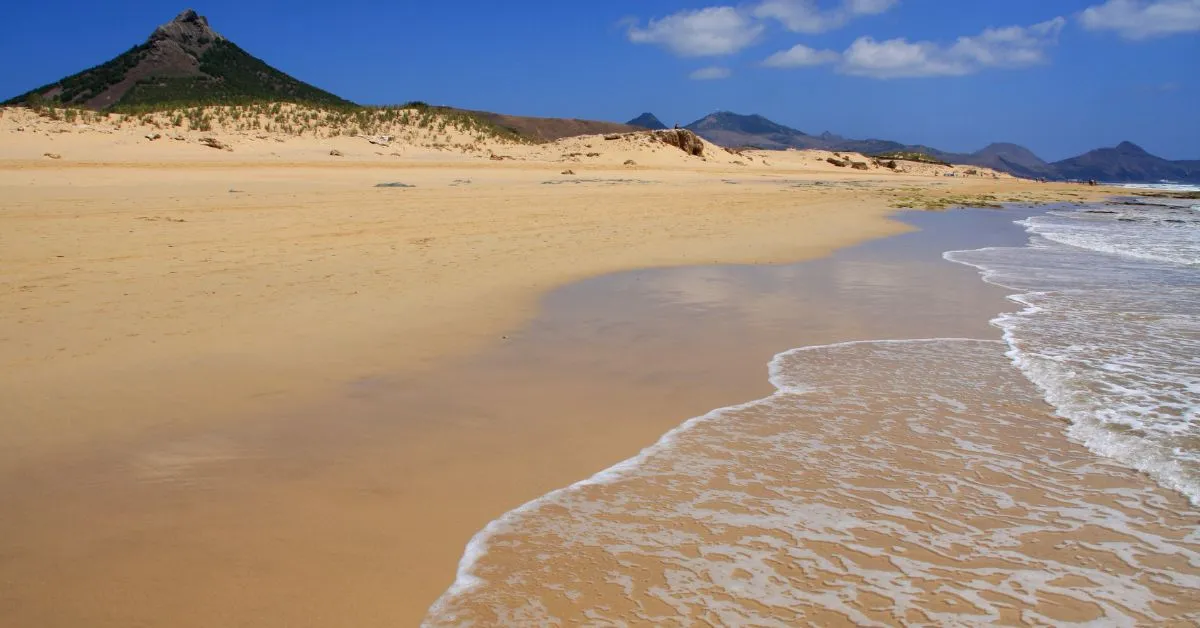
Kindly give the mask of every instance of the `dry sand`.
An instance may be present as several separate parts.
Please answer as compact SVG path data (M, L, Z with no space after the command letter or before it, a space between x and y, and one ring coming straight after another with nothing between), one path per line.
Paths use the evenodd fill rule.
M395 383L495 344L535 313L540 295L570 281L631 268L716 263L768 264L818 257L845 245L903 231L888 215L899 199L991 196L1000 200L1080 199L1096 191L987 177L944 177L936 170L849 172L806 152L734 154L707 145L707 161L641 138L575 138L541 147L484 142L471 149L438 147L425 136L390 142L387 152L359 137L295 137L187 131L183 140L144 139L154 128L130 121L118 128L81 127L8 110L0 118L0 386L0 498L8 505L0 522L0 625L151 625L168 616L172 625L369 625L416 618L452 577L453 562L470 532L535 490L579 479L572 464L487 469L497 481L447 494L446 478L459 490L480 473L470 459L496 442L463 442L471 428L422 437L441 417L409 414L383 432L395 440L367 443L379 452L406 452L414 469L443 467L397 488L378 457L287 468L288 446L317 458L328 441L356 438L352 394L380 381ZM267 467L226 447L226 430L244 430L274 443L277 458ZM591 460L615 462L646 442L637 437L577 438ZM562 442L540 440L528 426L514 426L503 446L573 454ZM386 550L397 558L396 571L360 577L364 558ZM214 550L229 535L257 554L226 556ZM361 599L394 600L388 614L351 608ZM198 466L221 481L219 495L190 475ZM407 525L382 532L377 523L399 514ZM321 538L319 557L295 548ZM233 151L200 145L199 136L215 138ZM332 429L327 418L343 413L351 423ZM340 515L322 537L331 503Z

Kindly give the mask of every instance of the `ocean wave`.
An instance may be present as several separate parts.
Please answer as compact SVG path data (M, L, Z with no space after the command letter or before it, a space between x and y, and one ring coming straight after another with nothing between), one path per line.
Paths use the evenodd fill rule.
M1056 242L1083 249L1150 260L1189 265L1200 265L1200 222L1190 215L1179 217L1177 211L1131 210L1107 216L1102 219L1083 220L1061 213L1050 213L1040 216L1035 216L1019 222L1031 233Z
M1129 189L1140 189L1187 192L1192 191L1200 191L1200 185L1192 184L1170 183L1127 183L1120 186Z
M977 267L987 282L1021 291L1009 298L1024 306L1020 312L1000 315L992 322L1003 330L1013 362L1041 389L1045 397L1070 424L1068 435L1098 454L1115 459L1200 503L1200 314L1200 276L1195 267L1200 249L1200 224L1160 222L1175 208L1155 208L1140 220L1119 222L1124 210L1119 207L1098 217L1095 212L1073 215L1052 213L1021 221L1032 236L1029 246L1022 248L995 248L948 252L945 259Z
M999 622L1140 624L1198 617L1200 597L1198 533L1175 538L1200 513L1143 486L1136 475L1051 435L1036 388L1011 365L999 341L956 339L855 342L795 349L774 356L769 373L777 392L763 399L719 409L689 421L634 458L507 513L477 535L460 565L458 580L430 610L425 625L554 625L571 622L605 625L707 624L785 626L807 623L978 625Z

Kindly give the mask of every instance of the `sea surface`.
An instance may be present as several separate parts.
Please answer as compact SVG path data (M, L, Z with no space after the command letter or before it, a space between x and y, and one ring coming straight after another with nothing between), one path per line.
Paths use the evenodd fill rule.
M986 281L1020 292L1010 298L1024 306L1021 311L1002 315L993 322L1004 331L1011 358L1069 424L1068 436L1095 452L1143 471L1165 486L1185 494L1193 504L1200 503L1200 212L1193 201L1142 197L1080 210L1054 211L1020 221L1030 234L1030 243L1024 248L990 248L946 253L946 259L980 268Z
M429 611L427 626L446 625L975 625L1196 625L1200 616L1200 321L1200 214L1189 201L1132 198L1102 205L1024 212L1015 226L1027 232L1027 244L945 252L945 261L977 268L985 281L1009 289L1014 310L995 317L996 337L871 339L796 348L777 354L767 368L773 394L690 419L635 457L508 512L479 532L466 549L455 582Z

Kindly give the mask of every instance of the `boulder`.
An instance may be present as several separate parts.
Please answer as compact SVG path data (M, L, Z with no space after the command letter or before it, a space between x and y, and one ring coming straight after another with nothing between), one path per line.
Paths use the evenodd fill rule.
M342 152L336 149L332 149L329 153L330 156L340 157L344 156Z
M61 155L55 153L51 153L47 152L48 153L44 153L44 157L46 157L50 159L55 160L61 159Z
M625 167L626 166L635 166L637 165L636 161L632 159L629 159L624 162Z
M576 173L572 170L568 169L561 172L562 175L573 175Z

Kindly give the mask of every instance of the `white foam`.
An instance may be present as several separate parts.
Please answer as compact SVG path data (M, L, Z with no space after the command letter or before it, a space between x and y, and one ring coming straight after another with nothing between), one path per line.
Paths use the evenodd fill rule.
M1173 224L1163 223L1162 218L1148 211L1122 213L1116 221L1086 221L1055 213L1033 217L1021 222L1030 232L1052 241L1083 249L1156 261L1189 265L1200 265L1200 228L1175 228Z
M1105 626L1173 619L1170 607L1189 593L1151 584L1200 591L1196 577L1142 559L1148 555L1173 556L1200 567L1200 552L1159 532L1174 507L1157 493L1096 480L1114 471L1054 439L1039 438L1045 420L1022 406L1036 401L1036 390L1004 359L1001 341L931 339L842 343L784 351L771 361L771 377L778 391L763 399L714 411L685 424L632 460L513 510L475 537L480 550L464 557L458 582L430 611L429 625L488 624L517 618L536 625L555 625L566 619L550 615L548 599L569 600L572 611L595 625L651 625L689 616L722 625L795 625L787 616L809 607L837 614L858 625L883 625L859 596L888 599L892 618L919 611L936 624L993 623L1013 604L995 602L996 593L1019 602L1026 622L1062 623L1035 610L1047 595L1070 597L1097 609ZM1024 543L1046 534L1069 538L1047 556L1023 553ZM1127 563L1136 577L1073 558L1079 550ZM1071 539L1071 531L1107 529L1121 541L1087 544ZM936 582L946 609L935 608L921 583ZM1055 583L1063 577L1088 578L1096 587L1076 588ZM621 600L619 610L605 600Z
M1023 248L996 248L948 252L944 258L978 268L986 282L1025 291L1009 297L1024 307L1019 313L1001 315L992 322L1003 330L1012 360L1043 392L1044 396L1071 425L1067 434L1095 452L1149 474L1161 484L1183 493L1194 503L1200 503L1200 456L1193 448L1200 439L1200 319L1200 274L1194 266L1200 259L1200 223L1179 220L1176 207L1119 208L1072 215L1053 212L1018 222L1031 233L1031 246Z
M769 368L772 395L691 418L636 456L501 515L472 538L459 564L456 580L429 610L429 625L469 623L469 600L477 598L502 622L557 624L541 600L510 609L522 596L487 596L498 587L550 581L575 605L587 605L589 588L606 583L628 601L645 594L682 617L704 608L709 623L787 625L762 608L818 607L862 625L879 624L851 602L862 591L889 598L895 618L918 609L935 623L996 622L1002 609L983 592L1022 601L1025 621L1058 625L1061 621L1034 611L1044 594L1068 597L1101 609L1104 626L1167 620L1158 613L1179 601L1151 584L1200 592L1200 577L1143 561L1145 555L1177 556L1193 570L1200 569L1200 530L1183 541L1157 535L1163 517L1182 508L1156 491L1107 486L1093 477L1115 474L1112 462L1041 445L1063 429L1053 421L1033 426L1036 437L1012 442L1016 425L1029 434L1029 417L1012 410L1034 386L1069 424L1068 435L1097 453L1143 472L1200 504L1200 453L1176 445L1200 434L1196 397L1200 391L1200 292L1193 248L1182 247L1187 258L1171 258L1171 247L1191 243L1193 225L1176 226L1177 208L1133 208L1127 214L1035 217L1022 223L1032 235L1029 247L947 252L944 258L978 268L986 281L1021 291L1012 297L1023 309L994 319L1004 340L944 339L864 340L793 349L773 356ZM1024 539L1085 528L1106 528L1126 541L1090 543L1069 539L1054 550L1109 554L1145 578L1131 578L1111 569L1021 554ZM578 611L592 624L660 624L668 620L639 604L622 617L603 604ZM924 605L916 581L937 579L976 614L934 612ZM597 552L614 564L598 578L582 581L569 566L571 552ZM786 466L796 460L837 461L817 469L836 488L814 492ZM913 548L953 563L965 554L1018 567L960 568L952 579ZM809 544L834 544L852 554L886 559L893 569L876 569L814 551ZM861 432L865 424L884 432L897 429L942 446L924 447ZM788 585L779 561L825 579L801 589ZM989 366L1004 346L1026 380ZM525 553L538 558L523 576L502 576ZM665 584L644 586L645 559L654 560ZM1053 584L1063 576L1089 579L1096 587L1079 588ZM863 530L889 539L887 550L859 538ZM692 526L712 532L746 531L716 543ZM1000 516L1005 526L976 528L968 522ZM904 473L903 488L872 484ZM488 568L489 551L501 552L500 562ZM551 570L565 556L568 572ZM795 421L821 421L817 430Z
M1170 191L1180 191L1184 192L1193 191L1200 191L1200 185L1191 184L1169 183L1128 183L1120 186L1129 189L1144 189Z
M665 434L654 444L645 448L637 455L613 465L587 478L528 502L492 521L469 540L457 569L456 579L431 607L428 614L446 619L454 618L444 612L445 600L460 596L483 583L471 570L486 553L488 540L512 528L513 524L523 515L567 493L588 486L615 482L634 470L650 456L670 448L681 435L699 423L712 420L731 412L743 409L764 401L760 399L740 404L716 409L688 420ZM902 339L846 342L797 348L776 354L768 365L769 381L777 390L771 396L783 394L801 394L812 391L802 382L789 380L781 360L801 352L868 344L893 344L920 343L936 341L973 342L999 344L999 341L958 338L940 339Z

